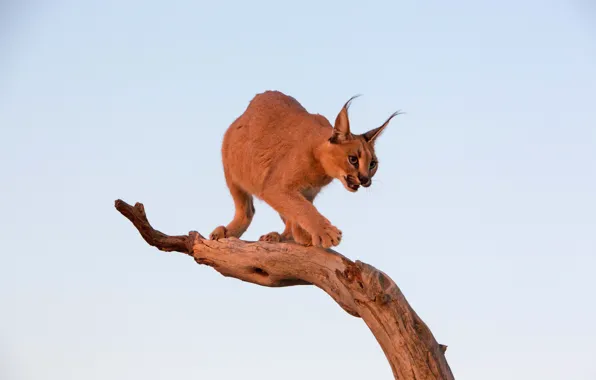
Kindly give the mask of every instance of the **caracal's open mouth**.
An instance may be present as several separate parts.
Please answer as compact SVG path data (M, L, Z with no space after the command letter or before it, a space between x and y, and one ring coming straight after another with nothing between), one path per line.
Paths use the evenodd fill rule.
M344 181L343 180L344 185L349 191L354 192L358 191L360 184L355 182L353 178L353 177L348 175L343 177Z

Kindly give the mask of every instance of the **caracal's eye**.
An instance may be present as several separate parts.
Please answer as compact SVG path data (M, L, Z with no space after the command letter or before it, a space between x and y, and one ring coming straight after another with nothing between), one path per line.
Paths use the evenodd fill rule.
M358 165L358 158L355 156L349 156L348 159L349 163L356 167L357 169Z
M377 165L377 162L375 161L371 161L369 166L370 170L374 169Z

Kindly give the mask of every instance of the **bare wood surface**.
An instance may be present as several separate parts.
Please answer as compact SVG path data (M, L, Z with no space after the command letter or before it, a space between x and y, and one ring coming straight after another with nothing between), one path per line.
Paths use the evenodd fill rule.
M361 261L352 261L334 251L288 243L248 242L233 238L216 241L208 240L195 231L191 231L188 235L170 236L154 229L149 223L142 203L136 203L134 207L121 200L116 200L115 208L133 223L147 243L163 251L177 251L192 256L197 263L207 265L225 276L264 286L275 287L302 285L314 285L326 292L349 314L363 319L381 346L390 364L395 379L408 380L455 379L444 356L446 346L438 344L428 327L413 310L396 284L385 273Z

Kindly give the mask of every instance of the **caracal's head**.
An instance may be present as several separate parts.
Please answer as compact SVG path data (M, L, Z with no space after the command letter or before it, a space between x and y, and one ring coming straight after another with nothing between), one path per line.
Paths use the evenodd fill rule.
M328 175L341 181L346 189L351 192L356 192L360 186L369 187L372 183L372 179L378 170L379 162L375 153L375 142L387 126L392 118L401 113L398 111L393 114L380 126L360 135L351 134L348 116L348 109L352 100L358 96L354 96L345 104L336 119L332 135L324 146L320 160L323 167Z

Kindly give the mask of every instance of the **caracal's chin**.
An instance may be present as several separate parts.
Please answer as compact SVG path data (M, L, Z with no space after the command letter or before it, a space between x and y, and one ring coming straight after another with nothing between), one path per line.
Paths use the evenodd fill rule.
M352 192L357 192L360 186L360 185L357 180L355 180L352 176L348 175L343 175L339 178L347 191Z

